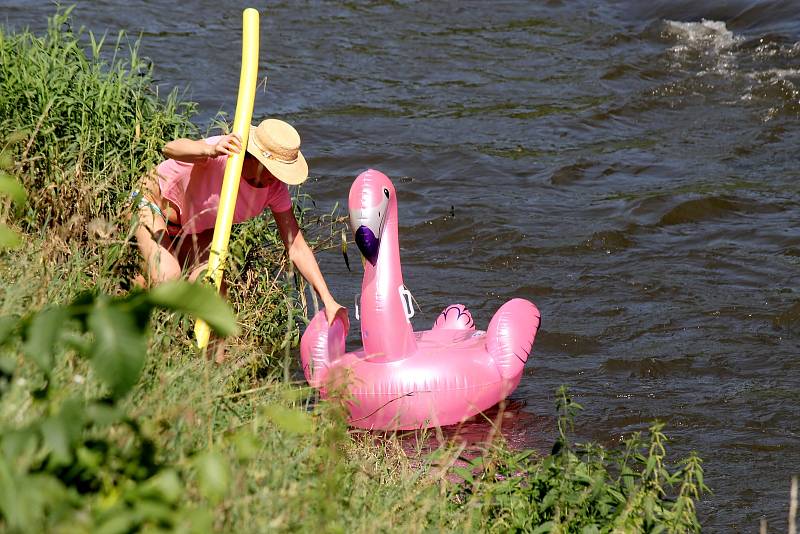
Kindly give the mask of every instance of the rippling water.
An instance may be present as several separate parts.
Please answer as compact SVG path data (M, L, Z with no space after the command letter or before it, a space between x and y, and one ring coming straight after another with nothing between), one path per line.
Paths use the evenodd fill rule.
M279 115L298 125L313 174L307 189L324 209L345 201L354 175L371 166L394 178L400 198L401 238L405 280L421 306L414 325L426 329L447 302L464 302L484 326L502 301L517 295L536 301L543 314L543 328L521 385L514 395L515 415L506 432L515 445L541 446L551 440L554 389L566 383L586 409L578 422L580 437L609 445L656 418L666 421L674 454L697 450L704 459L712 495L699 508L706 531L755 531L762 514L777 531L785 531L790 475L800 472L800 346L798 146L800 142L800 7L792 1L554 0L538 2L270 2L262 12L262 71L267 77L266 91L257 95L256 116ZM204 121L221 109L232 111L238 79L241 2L184 2L103 0L78 2L75 20L97 31L124 29L143 36L143 53L153 58L162 87L189 87L189 96L200 103ZM52 7L45 1L0 0L0 23L41 28ZM360 286L360 274L348 273L339 256L322 254L322 267L341 302L350 303Z

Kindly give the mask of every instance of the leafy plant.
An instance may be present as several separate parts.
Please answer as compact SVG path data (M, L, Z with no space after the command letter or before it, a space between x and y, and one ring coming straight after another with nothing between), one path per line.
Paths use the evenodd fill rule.
M0 151L0 195L8 197L12 203L16 206L16 212L20 212L26 201L27 193L21 183L9 172L13 172L13 161L11 153L13 146L21 141L24 136L24 132L15 132L6 139ZM20 243L20 237L18 233L4 224L0 223L0 250L17 247ZM4 211L8 211L7 207Z
M181 501L184 487L176 470L158 461L156 445L142 430L139 422L126 413L121 402L136 384L142 371L147 351L148 324L153 311L159 308L200 317L222 336L233 334L238 329L232 312L212 289L181 282L162 285L148 293L140 292L117 298L86 294L66 306L55 306L23 318L3 317L1 343L37 366L41 378L33 394L42 411L22 426L0 428L0 523L13 532L41 531L73 522L85 531L124 532L147 525L172 528L182 525L203 531L210 521L202 514L189 513ZM55 359L65 345L79 357L88 361L102 387L98 395L64 397L50 387ZM203 479L215 481L203 484L209 495L217 495L224 482L216 481L214 456L204 456L196 463ZM7 354L0 365L6 386L13 381L21 361Z
M478 506L481 512L476 520L482 527L495 531L548 532L684 532L701 530L695 512L695 500L709 488L703 482L702 462L694 452L671 469L666 462L665 437L662 423L652 423L647 440L637 433L625 440L623 451L609 451L596 444L573 444L569 438L576 414L582 409L568 394L563 386L558 392L556 401L558 434L551 455L539 459L530 451L510 453L503 451L490 460L484 457L472 461L471 467L480 471L456 498L461 501Z
M157 98L152 88L151 63L138 54L138 43L130 44L122 31L109 45L106 39L72 26L71 13L74 7L58 10L49 20L46 36L38 37L26 31L8 34L0 30L0 130L7 131L23 130L29 133L25 143L14 147L15 172L31 195L28 214L32 228L70 223L73 228L84 228L94 217L109 220L115 216L120 203L126 200L135 184L161 157L160 150L165 140L180 137L197 130L188 119L195 109L195 104L181 101L175 90L163 100Z

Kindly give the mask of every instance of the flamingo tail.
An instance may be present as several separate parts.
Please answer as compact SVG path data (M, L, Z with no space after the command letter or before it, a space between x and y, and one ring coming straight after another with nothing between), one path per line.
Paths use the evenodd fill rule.
M502 377L508 380L520 375L533 348L534 340L540 324L540 312L534 304L527 300L517 298L507 302L498 310L492 319L486 333L486 348L496 361L498 369Z

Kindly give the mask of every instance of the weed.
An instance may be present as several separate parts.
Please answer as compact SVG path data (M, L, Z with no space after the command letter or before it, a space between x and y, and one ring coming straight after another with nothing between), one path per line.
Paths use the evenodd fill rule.
M609 451L595 444L573 444L568 437L581 406L573 401L562 386L557 395L558 435L551 454L540 459L529 451L515 452L499 448L484 457L473 459L470 465L473 469L462 492L457 494L459 502L472 503L481 512L473 518L472 527L497 531L554 532L683 532L700 530L693 504L707 488L703 482L703 472L699 458L694 453L671 469L667 466L663 424L655 423L650 427L648 440L637 433L627 439L622 451Z

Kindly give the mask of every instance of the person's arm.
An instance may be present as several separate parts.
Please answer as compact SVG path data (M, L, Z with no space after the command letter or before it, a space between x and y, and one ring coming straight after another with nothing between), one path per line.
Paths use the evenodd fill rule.
M228 134L220 138L215 145L211 145L202 140L195 140L184 138L180 138L169 142L163 147L162 152L164 156L171 159L187 163L195 163L203 161L207 159L223 155L229 156L240 152L242 148L241 140L237 134Z
M337 311L342 307L334 299L330 293L312 251L306 242L299 228L294 212L290 209L283 212L272 212L282 239L291 260L303 276L312 286L322 300L328 324L332 324Z

